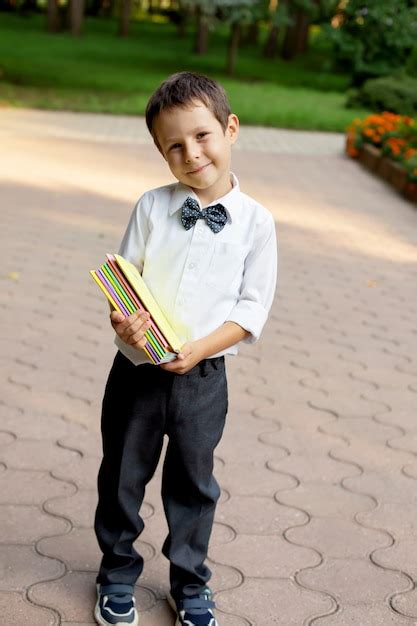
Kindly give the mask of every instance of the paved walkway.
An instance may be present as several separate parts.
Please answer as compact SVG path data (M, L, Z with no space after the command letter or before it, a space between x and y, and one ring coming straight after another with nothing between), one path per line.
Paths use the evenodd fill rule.
M260 343L242 348L239 358L228 358L230 409L225 437L217 451L217 475L222 487L210 555L221 626L406 626L417 622L417 294L417 210L342 154L343 138L339 135L244 129L233 163L244 190L262 200L276 217L280 246L280 284L267 329ZM85 626L93 623L94 580L99 558L91 526L96 502L95 479L100 457L99 403L113 352L106 305L86 272L100 263L106 251L115 250L136 197L147 188L172 181L165 165L142 131L142 119L7 110L0 110L1 235L2 239L0 362L0 620L3 626ZM174 618L166 604L167 565L159 550L166 532L159 494L159 470L147 493L142 512L148 524L138 544L147 564L136 593L143 626L173 626Z

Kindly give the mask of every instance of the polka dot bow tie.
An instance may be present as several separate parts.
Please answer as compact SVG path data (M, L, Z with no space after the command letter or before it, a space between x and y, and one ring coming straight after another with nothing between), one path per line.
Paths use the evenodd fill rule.
M189 196L182 206L181 221L185 229L188 230L194 226L198 219L202 218L206 220L207 224L214 233L221 232L227 221L227 216L226 211L222 204L218 204L204 208L200 210L198 202Z

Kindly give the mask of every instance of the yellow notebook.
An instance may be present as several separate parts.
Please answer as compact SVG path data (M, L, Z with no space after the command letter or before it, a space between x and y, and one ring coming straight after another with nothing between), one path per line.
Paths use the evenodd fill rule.
M118 254L114 255L118 265L143 304L170 345L175 352L179 353L183 344L178 338L162 312L152 294L146 285L137 268L131 263Z

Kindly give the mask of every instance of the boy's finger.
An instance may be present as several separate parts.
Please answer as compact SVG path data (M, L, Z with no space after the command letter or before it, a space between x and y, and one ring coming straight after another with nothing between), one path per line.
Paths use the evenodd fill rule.
M125 318L121 312L113 310L110 315L111 321L115 323L121 323Z

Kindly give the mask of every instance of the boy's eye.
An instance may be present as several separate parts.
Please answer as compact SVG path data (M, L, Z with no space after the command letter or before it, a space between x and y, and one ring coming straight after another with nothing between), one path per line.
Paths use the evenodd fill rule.
M197 134L197 138L200 139L209 134L207 133L209 132L201 132Z
M180 146L181 148L181 144L177 143L175 144L174 144L169 148L170 150L179 148Z

